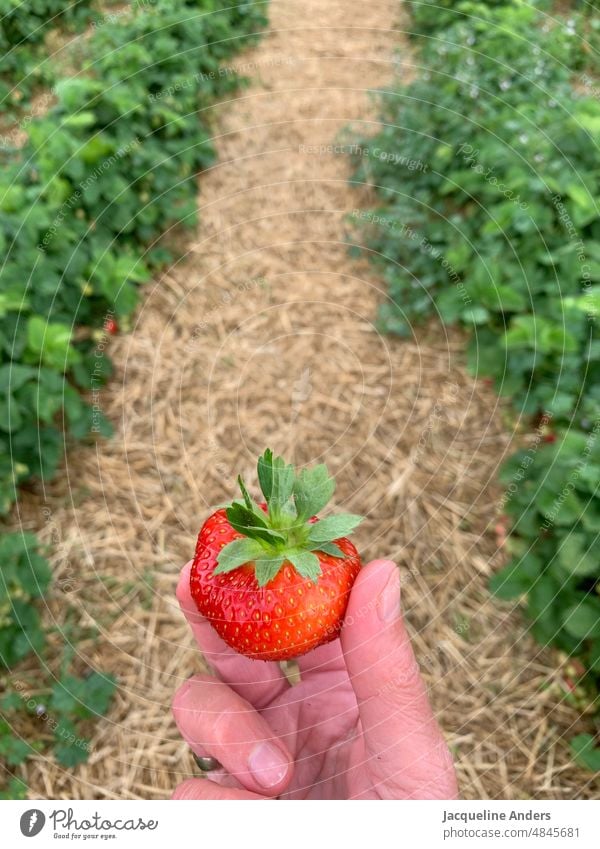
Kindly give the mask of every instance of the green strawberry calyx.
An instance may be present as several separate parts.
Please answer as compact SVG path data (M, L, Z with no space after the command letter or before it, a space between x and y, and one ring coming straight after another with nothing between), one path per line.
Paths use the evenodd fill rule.
M247 564L254 564L257 583L262 587L274 579L285 562L289 562L301 576L316 581L321 573L320 561L315 551L342 558L346 555L334 542L352 532L362 520L361 516L345 513L330 516L314 521L309 521L329 503L335 488L335 483L324 464L296 472L295 468L267 449L258 461L257 468L259 484L267 506L266 512L250 496L242 478L237 477L243 500L235 500L225 509L229 524L243 536L227 544L219 552L214 574L225 574Z

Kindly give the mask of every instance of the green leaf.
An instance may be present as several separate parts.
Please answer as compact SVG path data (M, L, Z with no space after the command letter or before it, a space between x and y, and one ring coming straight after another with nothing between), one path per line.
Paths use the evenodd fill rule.
M17 391L23 384L37 375L37 369L24 365L16 363L10 363L0 366L0 392Z
M452 324L458 319L462 312L464 305L455 287L449 287L441 292L436 299L436 306L442 320L446 324Z
M22 698L19 693L12 691L7 693L0 698L0 710L5 711L18 709L22 704Z
M321 570L319 558L311 552L297 550L299 551L286 551L286 559L293 565L296 570L302 577L315 581L321 575Z
M493 309L498 309L505 312L526 310L526 298L517 290L505 285L498 285L495 292L496 298L495 304L491 299L486 305Z
M27 337L30 350L39 356L46 366L62 371L72 364L80 361L80 354L70 343L72 332L68 326L62 324L46 322L43 318L33 314L28 320L27 329Z
M528 315L521 315L512 319L509 329L504 334L504 342L508 349L517 349L521 347L536 347L536 324L534 316Z
M32 597L39 597L43 595L51 580L52 574L49 562L41 555L34 552L29 552L27 556L28 563L22 570L22 585L29 592Z
M527 592L536 581L542 569L542 563L540 559L530 554L526 554L523 558L511 561L491 578L489 584L490 591L503 600L511 600Z
M328 517L323 519L310 526L309 539L310 543L319 542L329 542L343 537L349 534L363 521L363 517L352 514L341 514Z
M485 324L489 322L490 318L490 313L483 307L475 307L462 311L461 312L460 317L462 321L468 324Z
M94 164L104 157L107 157L113 150L113 144L100 135L96 135L91 138L80 148L79 153L80 158L88 165Z
M27 330L28 344L33 351L40 352L43 346L46 327L46 322L38 316L31 316L28 323Z
M294 466L286 464L282 457L274 457L270 449L266 449L262 457L258 459L257 471L261 489L269 506L270 512L277 515L290 498L293 489L295 477Z
M269 531L268 523L266 515L257 514L243 503L239 501L234 501L227 509L227 516L230 523L234 529L241 533L245 534L247 530L253 529Z
M244 501L243 507L253 513L256 518L256 522L259 527L268 527L268 521L265 513L261 507L252 499L240 475L238 477L238 482ZM241 502L233 502L238 504Z
M598 217L598 211L593 197L587 188L582 185L573 183L568 185L566 191L573 202L572 212L573 220L576 225L581 227Z
M263 587L276 577L284 561L283 555L274 555L271 557L264 557L260 560L256 561L256 565L255 574L258 585Z
M592 735L584 733L576 736L570 741L570 747L573 757L580 766L593 771L600 772L600 747L596 746Z
M112 304L119 315L126 316L130 314L136 306L138 301L138 293L136 287L130 282L119 277L110 276L108 273L101 281L100 286L101 291Z
M547 353L552 352L560 353L577 351L579 346L577 339L573 334L560 325L548 323L540 328L539 337L538 341L540 350Z
M226 573L232 571L240 566L253 561L265 555L265 550L259 542L253 539L243 538L234 540L226 545L218 554L217 559L218 564L214 571L215 575Z
M117 682L113 675L101 672L95 671L87 678L80 679L82 683L83 699L85 705L83 713L83 718L102 715L106 714L107 712L117 687Z
M54 685L50 702L51 710L66 718L64 724L73 717L84 719L105 714L116 689L116 682L113 676L96 671L87 677L82 677L66 674Z
M77 727L72 720L63 718L55 729L54 734L55 741L54 752L57 761L63 766L71 768L87 761L89 754L89 741L79 736Z
M246 507L250 510L254 511L255 506L249 494L241 476L242 475L238 475L238 484L242 493Z
M18 429L22 423L22 418L16 400L11 396L4 398L0 398L0 430L10 433Z
M227 518L233 528L245 536L255 539L259 539L273 544L284 539L284 535L268 526L266 516L260 516L252 510L250 510L244 505L238 502L234 502L226 511Z
M344 558L346 556L339 546L332 542L320 542L311 544L311 551L319 551L323 553L331 555L331 556Z
M582 510L581 517L581 522L585 529L596 533L600 533L600 504L585 505L587 506ZM600 479L600 471L596 470L594 473L594 482Z
M600 602L593 599L589 599L568 607L564 616L564 626L568 633L579 639L583 639L600 636Z
M266 449L263 455L258 459L257 468L258 477L261 490L268 504L270 499L272 490L272 479L273 457L271 449Z
M598 560L593 550L593 546L587 544L585 534L571 533L563 541L558 554L558 561L563 569L568 573L575 575L595 575L598 571Z
M595 639L592 643L590 649L588 659L588 664L589 668L595 672L600 672L600 639Z
M69 116L63 119L62 126L77 127L86 127L94 125L96 122L96 118L93 112L81 112L78 114Z
M271 475L272 479L270 499L268 501L270 509L276 514L281 510L291 497L295 480L295 471L293 465L287 464L280 456L273 459Z
M27 742L16 737L11 732L3 733L0 737L0 754L9 766L16 766L24 762L27 757L35 753L35 749Z
M293 490L293 495L299 520L305 520L315 515L327 505L331 498L335 489L335 481L329 474L327 468L323 463L311 469L303 469L296 478Z

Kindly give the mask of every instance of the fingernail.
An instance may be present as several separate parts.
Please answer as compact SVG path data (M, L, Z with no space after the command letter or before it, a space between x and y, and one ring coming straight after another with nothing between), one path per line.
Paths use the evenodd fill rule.
M398 568L395 566L387 582L378 599L378 611L380 619L386 622L391 622L399 615L400 609L400 578Z
M265 788L270 788L279 784L286 776L288 769L288 763L280 749L267 742L258 745L251 753L249 757L249 765L250 769L258 783Z

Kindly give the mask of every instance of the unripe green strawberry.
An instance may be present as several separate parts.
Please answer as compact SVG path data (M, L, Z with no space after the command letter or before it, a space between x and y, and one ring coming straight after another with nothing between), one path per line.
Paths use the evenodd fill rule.
M314 515L326 505L333 494L334 482L323 465L296 474L294 468L267 450L258 463L258 476L266 503L259 505L251 499L243 483L239 478L243 499L215 512L205 522L198 537L190 581L191 593L199 610L228 644L239 652L255 659L282 660L297 656L333 639L339 634L351 587L361 566L360 557L352 542L344 536L359 524L361 517L345 514L319 519Z

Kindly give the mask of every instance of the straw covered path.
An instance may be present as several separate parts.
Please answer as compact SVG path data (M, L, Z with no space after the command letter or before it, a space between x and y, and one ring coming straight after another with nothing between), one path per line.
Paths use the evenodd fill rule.
M572 736L576 714L544 687L557 677L552 658L525 635L519 616L489 597L485 584L499 561L492 531L500 492L492 481L508 442L495 396L463 371L463 339L435 325L406 341L380 335L372 324L386 288L366 262L349 256L353 210L373 203L366 188L349 185L350 161L334 149L340 133L349 123L364 133L377 128L373 93L397 74L410 74L410 54L402 32L399 4L387 0L353 3L342 0L272 0L269 32L256 48L237 57L237 67L252 80L234 99L210 110L219 162L201 177L199 229L185 240L182 260L147 287L131 332L109 340L117 373L100 401L116 428L115 438L70 452L62 479L50 491L28 495L18 519L54 543L55 597L47 614L76 648L75 666L115 672L121 686L110 714L94 726L90 762L68 772L39 756L29 763L28 777L33 798L166 798L178 782L196 770L169 710L173 692L201 663L174 599L177 574L192 552L199 525L211 507L231 496L238 471L254 486L254 458L268 445L300 464L325 460L338 480L336 506L368 515L356 538L365 557L394 557L402 568L404 608L435 708L455 754L463 796L490 798L566 797L597 794L588 775L571 765L562 735Z

